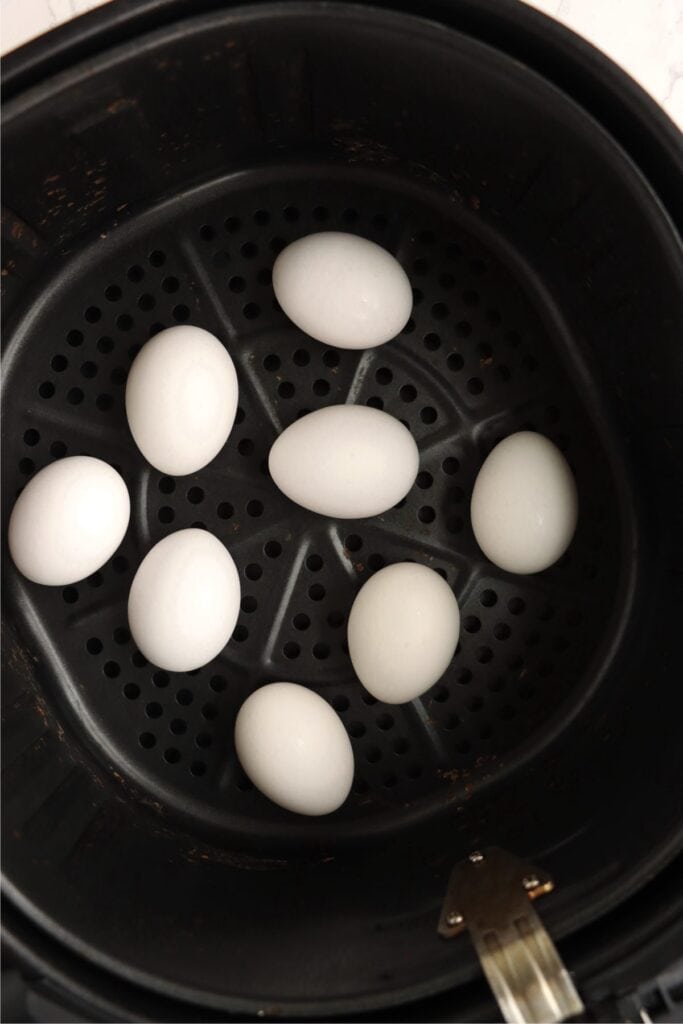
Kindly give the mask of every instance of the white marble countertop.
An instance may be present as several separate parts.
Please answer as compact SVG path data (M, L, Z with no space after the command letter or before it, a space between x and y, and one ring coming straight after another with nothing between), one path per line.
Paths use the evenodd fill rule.
M665 109L676 123L683 129L683 0L527 0L535 7L556 18L600 48L632 75ZM1 24L1 52L5 53L58 24L102 4L108 0L0 0Z

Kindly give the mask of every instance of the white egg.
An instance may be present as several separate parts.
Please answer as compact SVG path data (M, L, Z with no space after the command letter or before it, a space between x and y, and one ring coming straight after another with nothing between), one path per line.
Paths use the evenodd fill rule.
M578 512L578 502L575 481L566 459L555 445L545 437L535 432L523 431L508 436L494 448L482 465L474 486L471 505L471 523L479 546L490 561L509 572L524 574L540 572L558 560L569 546L575 530Z
M190 671L211 661L228 643L237 621L240 605L240 582L235 563L224 545L213 535L204 530L192 528L175 532L158 542L143 559L133 580L128 601L128 616L131 633L138 648L151 663L169 671Z
M287 682L276 682L257 689L243 704L238 714L235 727L235 747L242 768L257 788L276 804L300 814L315 816L331 813L343 803L349 794L354 774L354 759L350 740L340 718L323 698L303 686Z
M297 504L321 515L349 519L369 517L385 512L405 496L415 481L419 464L419 453L412 435L398 420L383 412L366 406L337 405L323 408L307 415L291 424L273 444L269 457L269 467L272 478L283 493Z
M410 316L413 300L411 285L402 267L394 257L379 245L356 235L338 232L321 232L297 240L283 250L275 261L272 278L276 298L287 316L302 330L312 337L327 344L347 349L373 348L390 340L402 330Z
M74 583L94 573L114 554L126 533L130 516L130 501L128 491L122 478L110 465L98 459L86 456L73 456L56 461L39 471L26 486L15 503L9 523L8 540L12 559L21 573L33 582L54 586Z
M356 674L369 693L388 704L398 704L413 700L427 691L445 672L456 650L460 626L460 616L457 601L447 582L434 570L418 564L405 562L391 565L379 571L366 582L357 595L351 609L348 625L349 654Z
M195 326L183 325L162 331L144 345L131 366L126 387L125 403L129 426L136 444L149 463L163 473L180 476L196 472L209 463L226 443L234 422L238 400L238 382L232 359L220 341L207 331Z

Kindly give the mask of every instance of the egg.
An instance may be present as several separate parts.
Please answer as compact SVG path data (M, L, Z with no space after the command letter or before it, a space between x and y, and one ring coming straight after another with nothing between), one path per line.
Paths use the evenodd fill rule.
M130 501L127 488L121 476L107 463L89 456L73 456L56 461L42 469L29 481L15 503L9 522L8 537L9 548L13 561L21 573L33 582L53 586L72 584L90 575L102 567L118 548L126 532L130 516Z
M284 494L302 507L322 515L346 519L364 518L385 512L405 496L415 481L419 464L419 453L411 434L398 420L383 412L366 406L337 405L326 407L306 415L289 426L274 443L269 453L269 470L274 481Z
M238 572L231 556L223 544L213 535L202 529L191 528L172 533L157 543L148 553L139 566L130 589L128 604L128 617L131 634L141 653L156 666L169 671L190 671L209 663L225 646L233 633L240 609L240 585Z
M303 686L289 682L275 682L262 687L250 695L239 710L235 726L235 744L237 755L244 771L258 789L277 805L299 814L315 816L328 814L340 807L349 794L354 774L354 759L350 740L340 718L322 697Z
M136 444L149 463L165 475L182 476L196 472L208 464L225 445L235 420L238 400L238 382L232 359L220 341L210 333L196 326L182 325L162 331L144 345L131 366L126 386L125 403L129 427Z
M322 232L301 238L286 247L278 256L273 267L272 278L276 298L286 315L302 330L312 337L327 344L346 349L364 349L376 347L390 340L402 330L410 316L413 300L411 285L402 267L394 257L380 246L362 237L342 232Z
M529 431L522 431L507 437L494 448L483 463L476 480L471 500L471 523L477 542L488 559L501 568L516 574L537 573L549 567L559 559L570 544L577 523L578 501L575 481L567 461L557 447L543 435Z
M425 693L445 672L456 650L460 626L460 615L457 601L447 582L434 570L419 564L404 562L388 566L375 574L361 588L352 605L348 623L348 646L353 668L360 681L372 696L386 703L398 704L410 701Z

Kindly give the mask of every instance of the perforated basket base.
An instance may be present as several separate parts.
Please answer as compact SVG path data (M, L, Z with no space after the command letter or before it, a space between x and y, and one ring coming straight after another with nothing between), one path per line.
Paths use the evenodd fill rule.
M52 665L51 694L97 754L167 812L237 842L271 838L337 837L388 830L462 800L540 745L584 697L617 596L619 530L609 460L575 383L567 348L516 255L482 232L472 211L386 176L321 167L266 169L212 183L124 224L109 237L97 238L36 300L18 327L5 367L4 515L24 482L51 460L80 452L102 457L120 469L131 491L134 518L117 556L90 579L61 590L33 586L13 576L10 599L42 641L42 656ZM268 449L281 430L311 409L342 402L366 403L405 421L420 447L420 474L406 500L381 517L353 522L332 521L301 510L281 495L267 474ZM165 478L145 464L127 431L123 392L129 364L149 336L179 321L202 325L223 339L239 369L240 401L236 425L224 451L200 474L180 479ZM312 231L335 228L365 235L397 254L416 291L413 316L398 340L366 353L331 350L300 333L277 308L269 279L273 260L285 244ZM136 566L149 547L167 533L192 525L203 525L227 544L242 577L242 612L233 639L219 658L198 672L170 675L147 664L131 643L126 620L126 597ZM346 617L358 587L381 566L408 558L432 566L453 586L462 610L462 641L444 678L420 700L395 708L376 703L354 678L345 642ZM300 819L278 809L252 788L236 762L232 734L236 711L253 688L279 678L300 682L319 691L340 714L352 739L357 769L352 796L329 820ZM500 438L522 428L541 430L564 450L576 475L581 503L579 529L567 555L551 570L530 578L509 576L484 560L473 538L468 515L472 485L485 455Z

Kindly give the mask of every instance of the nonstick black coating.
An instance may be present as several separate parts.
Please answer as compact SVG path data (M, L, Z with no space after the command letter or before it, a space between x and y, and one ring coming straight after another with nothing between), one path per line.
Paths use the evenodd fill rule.
M7 498L37 470L57 457L86 453L104 457L120 469L130 489L134 514L128 537L110 563L82 584L61 588L26 587L26 595L48 636L57 638L65 698L78 708L92 742L157 800L227 832L230 841L288 830L316 838L322 823L285 814L256 792L238 767L232 737L235 716L246 695L265 682L289 678L317 689L341 715L352 739L357 768L352 797L324 832L341 836L385 815L396 825L417 806L440 806L492 774L526 745L535 743L557 713L568 714L590 682L589 664L613 614L619 570L619 511L603 442L562 363L561 343L519 286L506 260L477 238L456 213L370 173L321 167L296 171L284 167L218 183L129 226L124 243L98 244L63 285L56 281L34 316L30 337L43 339L40 357L33 343L21 346L8 375L5 413L14 430L6 451ZM399 508L369 520L338 522L304 511L281 495L267 473L267 455L274 440L293 420L312 410L343 401L370 404L403 420L421 448L417 482ZM236 425L225 450L201 473L176 480L150 468L131 441L124 410L125 374L147 337L179 321L199 324L223 338L238 368L240 396ZM275 305L270 276L273 259L286 243L320 228L350 230L374 239L396 254L414 284L414 311L399 340L365 353L327 348L302 334ZM174 530L199 525L216 533L235 557L242 583L242 615L225 652L200 671L170 674L149 665L131 643L125 607L131 578L148 547ZM374 701L353 675L346 643L346 618L357 589L379 567L408 558L433 567L453 585L463 615L460 647L444 677L420 701L392 707ZM485 455L499 439L519 429L540 430L559 444L572 463L581 497L581 524L570 550L557 567L531 580L497 571L479 552L468 519L473 482Z
M655 604L660 591L642 586L644 551L667 537L664 525L643 540L638 525L664 514L642 483L654 464L625 426L658 416L643 404L635 358L648 321L663 361L659 400L663 416L674 385L666 364L679 292L669 228L623 156L587 117L529 72L469 40L399 19L388 36L383 16L310 15L294 4L283 31L281 8L232 20L223 14L162 33L88 71L86 90L79 73L15 109L6 190L22 275L10 274L8 304L13 313L4 382L3 511L32 472L64 454L97 454L120 468L134 498L132 527L117 556L89 581L57 591L28 585L7 566L8 627L6 869L13 898L71 945L127 976L216 1005L285 1005L305 1013L355 1000L378 1004L451 984L474 971L470 952L445 950L435 936L435 913L449 865L476 843L498 841L556 864L566 883L548 912L561 932L577 927L642 878L642 860L670 857L672 809L662 789L670 749L647 749L651 777L634 788L627 751L655 705L638 707L638 691L665 681L645 679L623 631L638 621L644 658L654 635L652 618L634 616L635 596ZM271 442L301 412L349 400L380 406L408 422L421 450L420 477L402 506L373 521L335 522L303 512L277 492L264 465ZM127 430L122 399L129 362L149 335L178 321L206 326L225 341L239 369L241 413L225 451L198 475L173 481L146 467ZM334 228L357 232L395 251L415 286L414 316L398 340L367 354L331 350L302 336L274 305L269 268L282 245L311 231ZM243 583L243 610L225 654L197 674L167 675L144 663L131 644L125 620L126 594L136 566L155 539L198 522L217 533L235 556ZM357 588L381 565L411 557L444 572L462 607L463 639L449 672L422 701L395 709L373 702L354 679L344 644L344 621ZM278 810L250 787L236 764L231 738L235 712L254 686L283 677L315 687L338 710L352 737L357 768L353 794L343 809L328 820L301 819ZM549 572L527 579L495 571L476 548L467 515L476 470L497 439L523 427L540 430L561 445L576 472L581 504L579 529L567 556ZM652 811L652 834L623 837L609 817L627 813L636 794ZM623 850L619 869L602 870L615 843ZM374 56L390 37L390 58L378 64Z

